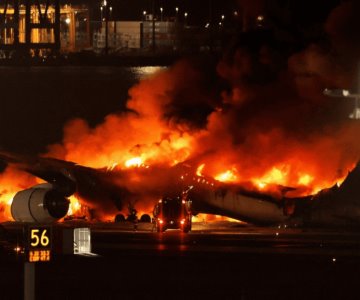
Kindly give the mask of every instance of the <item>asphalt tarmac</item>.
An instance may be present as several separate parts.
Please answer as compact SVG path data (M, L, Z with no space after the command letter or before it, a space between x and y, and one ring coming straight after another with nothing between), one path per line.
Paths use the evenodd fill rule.
M188 235L174 229L158 234L154 232L151 224L138 224L136 229L133 224L122 224L98 223L90 225L92 234L92 250L97 256L54 255L51 262L37 263L35 267L36 299L355 299L359 299L360 247L360 235L357 231L274 228L261 228L226 222L208 224L198 223ZM1 290L0 299L23 299L23 263L20 257L3 250L0 258ZM84 226L75 222L66 226Z

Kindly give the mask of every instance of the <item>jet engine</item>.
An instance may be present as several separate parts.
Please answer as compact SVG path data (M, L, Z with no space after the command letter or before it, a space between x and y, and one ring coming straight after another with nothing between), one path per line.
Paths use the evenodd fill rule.
M51 223L65 216L69 207L69 200L51 184L47 183L34 186L34 187L18 192L13 199L11 207L11 213L14 221L25 222Z

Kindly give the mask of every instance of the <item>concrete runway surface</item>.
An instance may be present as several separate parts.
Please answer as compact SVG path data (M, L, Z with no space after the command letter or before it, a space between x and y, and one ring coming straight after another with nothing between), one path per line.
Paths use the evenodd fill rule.
M79 227L87 225L92 229L92 252L99 255L95 257L88 257L69 255L55 255L50 263L36 263L36 299L341 299L358 299L358 275L360 271L360 235L357 231L340 230L294 229L273 227L269 228L249 226L231 222L195 223L192 230L188 235L176 230L170 230L160 234L152 231L152 225L139 223L136 230L132 223L96 223L70 222L65 225ZM0 299L23 299L23 262L3 249L0 256L1 292Z

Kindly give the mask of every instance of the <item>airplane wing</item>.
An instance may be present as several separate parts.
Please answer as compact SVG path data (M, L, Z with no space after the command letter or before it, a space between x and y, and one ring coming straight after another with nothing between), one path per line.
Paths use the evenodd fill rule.
M96 211L100 213L107 212L115 212L122 208L124 199L131 197L130 193L125 186L121 186L122 178L122 174L118 172L109 172L105 169L96 169L79 165L75 163L52 158L31 156L16 154L4 152L0 152L0 160L18 169L26 172L44 180L52 186L46 186L48 193L42 196L44 199L35 199L31 198L21 201L30 203L33 201L39 203L46 200L45 198L49 197L50 191L56 191L63 199L75 194ZM35 189L40 188L36 185Z
M0 152L0 160L17 168L53 184L60 191L66 196L72 195L75 191L75 182L76 180L73 176L72 171L76 168L76 164L72 162L65 161L59 160L52 158L44 158L33 156L24 155L5 152Z

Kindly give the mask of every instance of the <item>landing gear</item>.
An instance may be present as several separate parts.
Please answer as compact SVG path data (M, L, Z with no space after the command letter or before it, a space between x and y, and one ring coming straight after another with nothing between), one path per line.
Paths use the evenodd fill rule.
M121 222L125 222L125 218L123 214L117 214L115 217L115 223Z
M143 214L140 219L140 222L147 223L151 223L151 219L150 215L146 214Z

